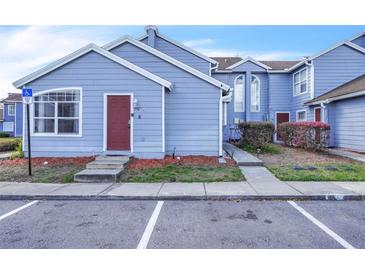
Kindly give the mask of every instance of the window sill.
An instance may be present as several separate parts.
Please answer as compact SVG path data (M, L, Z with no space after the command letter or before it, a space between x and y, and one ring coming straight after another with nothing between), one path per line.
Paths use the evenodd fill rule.
M297 94L293 93L293 97L295 97L303 95L309 93L308 91L305 92Z
M82 137L82 134L76 134L78 135L74 134L74 135L69 134L71 135L61 134L49 134L43 133L45 134L39 133L33 133L32 132L31 137L60 137L65 138L66 136L66 138L70 137L73 138L78 137Z

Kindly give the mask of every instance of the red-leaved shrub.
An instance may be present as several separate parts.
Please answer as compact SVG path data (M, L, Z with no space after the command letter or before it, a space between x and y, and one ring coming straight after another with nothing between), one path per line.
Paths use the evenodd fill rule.
M279 124L277 131L286 146L298 147L306 149L317 150L321 150L325 148L327 144L329 136L330 125L322 122L288 122Z

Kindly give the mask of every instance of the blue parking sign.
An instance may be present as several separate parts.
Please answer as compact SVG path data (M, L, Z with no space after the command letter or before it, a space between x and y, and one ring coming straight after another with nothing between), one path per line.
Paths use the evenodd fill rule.
M26 88L22 89L22 97L32 97L32 89L30 88Z
M22 89L22 93L23 103L26 104L31 104L33 102L33 98L32 89L30 88L24 88Z

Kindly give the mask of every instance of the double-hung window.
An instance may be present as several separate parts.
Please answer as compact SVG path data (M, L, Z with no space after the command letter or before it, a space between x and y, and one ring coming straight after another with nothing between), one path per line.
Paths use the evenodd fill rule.
M245 76L243 75L241 75L237 77L234 82L234 112L244 112L245 110L244 106L245 104Z
M300 122L301 121L306 121L307 119L307 114L306 110L300 110L296 112L296 121Z
M260 82L259 78L255 75L252 75L251 78L251 112L259 112L260 110Z
M6 107L8 107L8 116L15 116L15 112L16 112L15 108L15 104L10 104Z
M293 80L294 96L295 96L306 93L308 88L307 73L307 68L305 68L293 74Z
M70 88L70 89L64 88L66 89L59 89L38 95L34 97L33 127L33 134L58 135L64 135L68 136L77 135L81 135L80 128L81 122L80 118L81 114L81 89Z

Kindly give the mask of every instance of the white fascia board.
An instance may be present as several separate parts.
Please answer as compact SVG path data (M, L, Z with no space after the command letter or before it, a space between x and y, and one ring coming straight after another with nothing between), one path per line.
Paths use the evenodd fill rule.
M102 47L104 49L110 51L110 50L127 42L148 52L186 71L208 82L217 87L221 88L227 92L231 87L215 79L210 76L199 71L175 59L170 56L163 53L137 40L132 37L127 35L108 44Z
M91 43L84 47L56 61L35 72L16 81L12 84L17 88L20 88L24 85L52 71L82 56L91 51L96 52L113 61L147 78L156 82L169 89L173 88L172 87L172 83L158 76L147 71L142 68L135 65L123 59L118 56L113 54L108 51L101 48L95 44Z
M244 59L226 68L229 69L233 69L237 67L242 64L246 63L247 62L251 62L263 68L268 70L272 68L268 66L250 57L248 57Z
M159 33L156 33L156 36L166 41L191 53L213 64L218 65L219 62L187 46L182 43L179 42L170 38ZM136 40L140 41L148 37L147 33Z
M365 31L363 31L359 33L348 39L348 41L352 41L351 42L356 39L364 35L365 35Z
M317 105L322 103L326 103L327 104L334 101L338 101L340 100L347 99L351 98L365 95L365 90L361 91L360 91L344 95L334 97L323 100L315 101L308 104L303 104L306 105L310 106Z

